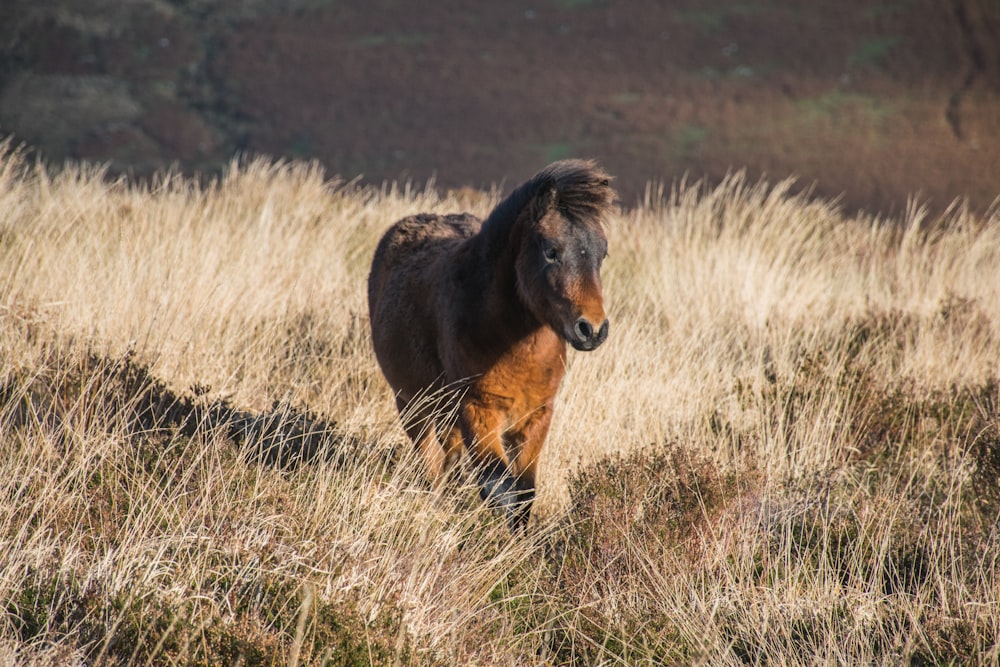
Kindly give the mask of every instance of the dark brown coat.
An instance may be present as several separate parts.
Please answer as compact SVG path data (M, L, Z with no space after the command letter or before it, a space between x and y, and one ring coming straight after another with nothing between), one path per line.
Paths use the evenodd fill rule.
M534 495L536 462L549 428L555 395L564 373L567 341L578 350L593 350L607 338L608 323L604 312L600 268L608 247L602 223L615 198L607 175L591 161L568 160L554 163L517 188L483 221L471 215L416 215L397 222L384 235L375 252L368 285L369 309L374 350L381 368L394 392L405 430L424 455L430 478L436 482L461 454L463 443L477 467L481 496L504 511L513 530L525 527Z

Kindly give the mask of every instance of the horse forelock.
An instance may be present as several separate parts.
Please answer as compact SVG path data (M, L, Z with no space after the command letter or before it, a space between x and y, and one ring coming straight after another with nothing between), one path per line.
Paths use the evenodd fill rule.
M550 165L539 173L556 192L556 207L566 217L577 223L601 225L615 200L615 193L611 185L612 178L592 160L563 160Z
M498 204L483 223L484 233L507 231L531 202L537 197L548 190L554 190L556 206L565 217L578 224L602 226L605 219L615 200L616 194L611 185L612 177L597 165L593 160L571 159L552 163L515 189L512 193ZM506 232L498 236L507 237Z

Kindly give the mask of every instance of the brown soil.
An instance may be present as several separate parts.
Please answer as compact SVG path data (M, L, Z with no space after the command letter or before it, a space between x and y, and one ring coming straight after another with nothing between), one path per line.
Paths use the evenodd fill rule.
M1000 5L990 0L897 0L893 2L760 0L752 2L534 0L520 4L439 2L417 6L395 0L204 1L14 0L0 8L0 130L30 143L54 163L69 158L109 161L112 171L143 175L173 163L188 171L217 171L237 151L318 160L345 178L435 180L441 187L511 185L561 156L594 156L616 175L625 204L635 203L649 181L670 183L684 176L717 180L733 169L774 180L791 175L823 196L841 198L844 206L898 214L912 194L939 210L960 196L984 211L1000 193Z

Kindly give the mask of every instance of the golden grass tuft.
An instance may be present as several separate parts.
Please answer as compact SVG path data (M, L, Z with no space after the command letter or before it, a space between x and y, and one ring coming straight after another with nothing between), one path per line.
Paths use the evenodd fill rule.
M600 351L572 354L542 466L531 538L517 541L461 480L437 493L427 489L370 351L364 293L369 260L381 232L397 218L420 211L488 213L498 193L447 193L396 185L375 189L327 179L317 165L256 160L233 164L221 178L204 185L170 174L144 187L108 179L102 169L81 164L51 174L5 146L0 157L0 642L0 662L19 664L803 664L994 663L998 660L1000 513L1000 214L975 217L959 206L933 221L916 205L894 221L846 215L834 205L734 175L714 189L695 184L651 189L644 202L613 217L605 281L612 335Z

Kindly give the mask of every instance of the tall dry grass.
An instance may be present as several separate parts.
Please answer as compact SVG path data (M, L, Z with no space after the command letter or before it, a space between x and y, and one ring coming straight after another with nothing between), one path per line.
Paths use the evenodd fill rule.
M144 187L108 179L100 168L74 165L50 174L7 148L0 159L0 608L0 654L8 663L101 664L802 664L995 663L998 658L998 530L1000 451L1000 214L976 218L960 207L934 221L915 205L898 221L846 215L831 204L789 194L790 184L753 184L736 175L717 187L651 188L645 201L614 218L604 279L612 326L610 339L598 352L572 354L541 468L536 524L530 539L513 540L467 484L432 492L423 482L369 348L364 291L368 263L381 231L401 216L421 211L488 213L498 194L450 193L395 185L373 190L326 178L316 165L248 161L206 186L172 175ZM317 454L299 462L259 455L271 447Z

